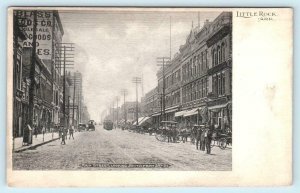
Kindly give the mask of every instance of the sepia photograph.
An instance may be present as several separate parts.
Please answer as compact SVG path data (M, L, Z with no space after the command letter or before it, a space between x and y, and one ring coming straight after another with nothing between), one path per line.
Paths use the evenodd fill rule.
M232 13L225 11L172 12L168 11L155 12L97 11L74 11L36 10L14 10L13 15L13 71L13 154L13 170L190 170L227 171L232 169L232 56Z
M218 8L126 7L10 7L7 11L7 136L7 183L13 187L157 187L200 186L204 187L229 186L286 186L292 184L292 94L293 54L293 10L289 8Z

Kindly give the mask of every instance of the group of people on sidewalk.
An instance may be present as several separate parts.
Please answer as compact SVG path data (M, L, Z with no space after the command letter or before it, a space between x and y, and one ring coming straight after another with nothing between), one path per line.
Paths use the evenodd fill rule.
M73 125L69 128L64 128L62 125L59 129L59 137L61 140L61 144L64 145L66 144L66 139L67 141L68 136L67 136L69 132L69 139L71 139L71 136L74 141L74 127Z

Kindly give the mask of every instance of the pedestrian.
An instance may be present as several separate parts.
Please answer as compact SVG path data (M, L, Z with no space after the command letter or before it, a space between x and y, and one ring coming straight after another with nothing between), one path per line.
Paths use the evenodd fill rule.
M62 139L61 144L64 145L66 144L65 140L66 136L66 133L64 128L63 127L61 135Z
M37 125L34 125L34 133L36 139L38 134L38 129Z
M74 141L74 136L73 135L74 131L74 127L73 124L69 130L69 140L71 137L71 135Z
M43 140L44 142L44 137L46 130L45 126L43 124L42 129Z
M211 129L208 127L207 127L204 132L205 132L205 137L204 135L205 139L206 153L209 154L211 153L211 149L212 133L212 129Z
M59 139L63 138L62 137L62 127L58 126L57 126L59 133Z
M68 130L70 129L66 128L64 129L65 135L65 140L69 139L67 138L68 132Z

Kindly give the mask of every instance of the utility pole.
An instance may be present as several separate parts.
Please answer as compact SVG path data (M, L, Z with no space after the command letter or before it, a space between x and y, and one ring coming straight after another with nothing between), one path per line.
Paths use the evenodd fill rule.
M123 105L124 115L124 121L126 125L127 122L127 117L126 106L126 102L125 98L128 92L127 89L122 89L121 92L122 95L123 93L124 101Z
M59 64L62 62L63 62L63 67L61 67L61 65L55 67L58 68L63 68L63 110L62 108L63 114L63 126L65 127L67 126L66 121L66 69L69 68L73 68L74 64L74 44L72 43L58 43L59 52L61 53L62 50L63 54L63 58L58 58Z
M113 124L115 124L115 103L114 102L116 101L113 101L113 109L112 107L113 115Z
M68 114L67 123L67 127L69 127L70 119L70 96L68 96Z
M141 78L139 77L133 77L132 82L136 84L136 127L138 130L138 84L141 83Z
M80 119L79 121L80 118L80 114L79 116L80 110L80 97L79 99L80 95L80 90L79 90L77 98L77 123L78 125L80 123Z
M172 40L171 37L172 39L171 32L171 22L172 24L171 15L170 18L170 57L169 55L171 61L172 56L172 52L171 41Z
M64 57L63 64L63 124L65 128L66 124L66 120L65 105L65 99L66 91L64 90L66 90L65 86L66 88L66 76L65 78L66 74L66 61L65 59L66 55L65 51L66 53L66 48L64 45L63 48L64 52L63 50Z
M117 109L116 107L117 111L116 114L117 126L118 124L118 120L119 122L118 115L118 105L119 97L117 95L116 99L117 105Z
M32 46L32 51L31 62L29 78L30 78L29 95L29 108L28 123L32 128L33 124L33 115L34 101L34 97L35 79L35 73L36 55L36 41L37 37L36 33L37 29L37 10L33 11L33 26L32 31L33 29L32 35L33 33Z
M74 115L75 111L75 96L76 82L76 75L74 72L73 80L74 78L73 83L73 107L72 112L73 110L72 115L72 123L74 127L75 125L75 113Z
M165 121L165 102L166 104L165 99L165 66L170 63L170 58L168 57L158 57L157 60L157 66L161 66L162 68L162 81L163 79L162 98L161 96L162 100L161 102L162 106L162 113L161 111L162 120Z
M142 98L144 95L144 79L143 74L142 72L141 79L141 86L142 94Z

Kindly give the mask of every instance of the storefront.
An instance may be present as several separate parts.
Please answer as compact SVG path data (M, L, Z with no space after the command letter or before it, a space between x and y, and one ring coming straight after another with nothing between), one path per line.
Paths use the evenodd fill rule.
M232 123L231 125L232 117L232 108L231 101L223 100L219 100L224 102L220 103L221 102L213 102L216 104L209 106L208 105L208 109L210 120L210 124L217 126L218 128L223 130L227 128L228 128L231 130Z

